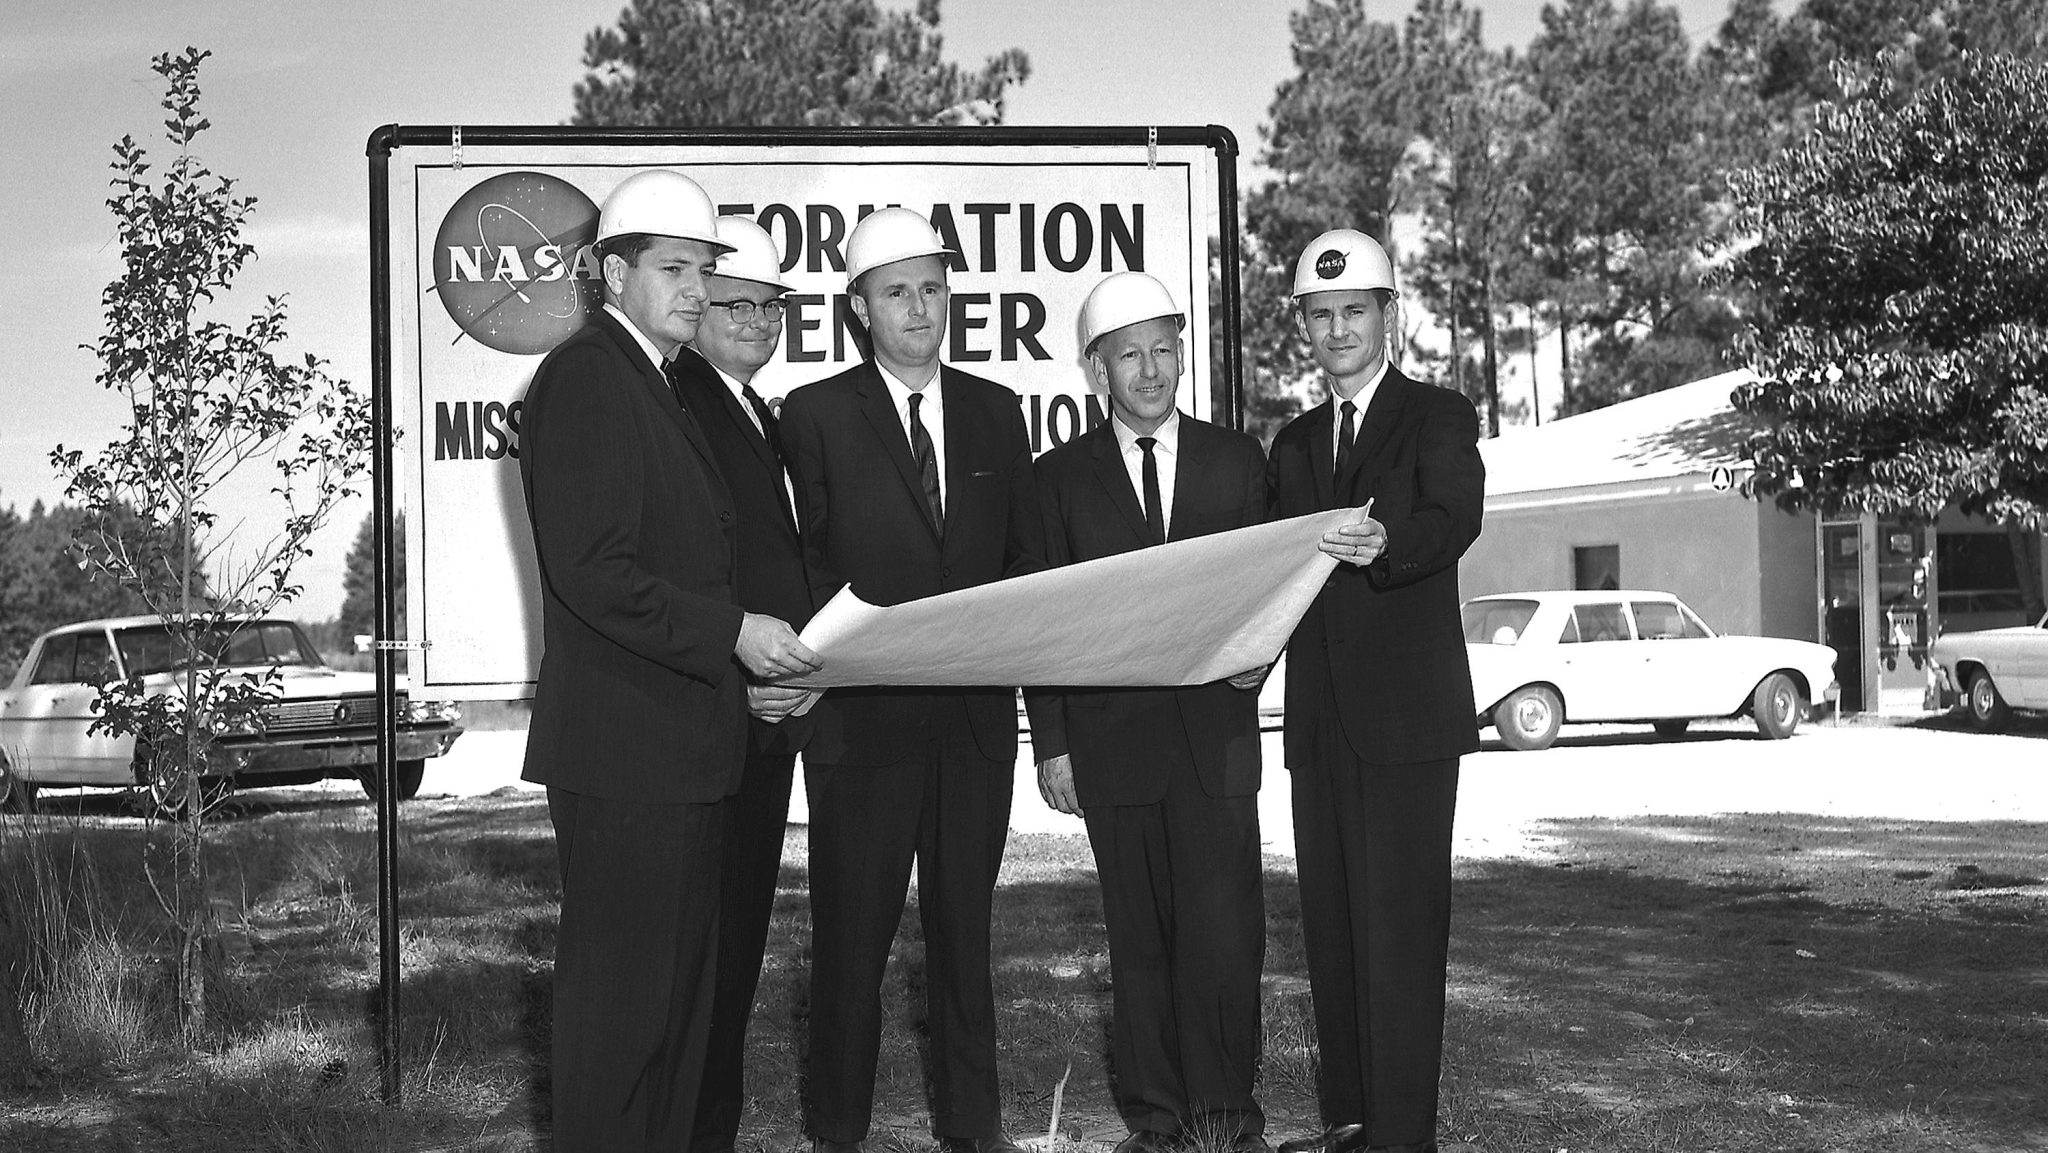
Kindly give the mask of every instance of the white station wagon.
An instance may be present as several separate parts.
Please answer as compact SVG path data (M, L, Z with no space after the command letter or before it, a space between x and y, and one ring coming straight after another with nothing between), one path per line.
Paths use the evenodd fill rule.
M1522 751L1549 747L1565 722L1649 722L1664 736L1681 734L1691 720L1751 714L1766 738L1791 736L1813 700L1835 696L1834 650L1820 644L1780 638L1718 635L1674 595L1662 591L1526 591L1478 597L1463 605L1463 623L1474 683L1475 711L1480 724L1493 723L1505 745Z
M34 642L9 688L0 692L0 806L26 808L41 788L52 786L125 787L139 783L135 737L91 733L99 682L140 677L150 693L181 693L184 667L179 645L156 616L84 621L47 632ZM231 730L217 724L211 763L203 773L210 791L223 794L229 787L308 783L329 777L360 780L374 797L378 718L374 674L330 669L296 624L288 620L242 620L200 638L201 650L220 653L222 669L259 673L276 669L276 700L261 706L258 722ZM462 731L457 712L439 702L407 702L401 689L395 772L398 794L409 799L420 787L426 759L444 754Z
M2048 615L2035 625L1942 634L1928 649L1946 700L1960 693L1974 723L1985 731L1999 731L2009 723L2013 710L2048 711Z

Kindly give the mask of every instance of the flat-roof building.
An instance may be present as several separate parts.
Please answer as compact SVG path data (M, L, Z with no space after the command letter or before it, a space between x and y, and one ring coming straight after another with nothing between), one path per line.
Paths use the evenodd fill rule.
M1754 378L1746 368L1481 442L1488 475L1484 530L1460 567L1463 596L1541 589L1653 588L1678 594L1718 631L1816 640L1835 648L1844 710L1912 711L1923 707L1929 684L1925 647L1937 631L1994 627L2025 622L2016 567L2003 528L1948 510L1931 526L1871 514L1822 522L1810 513L1789 513L1749 495L1744 446L1759 420L1733 408L1731 391Z

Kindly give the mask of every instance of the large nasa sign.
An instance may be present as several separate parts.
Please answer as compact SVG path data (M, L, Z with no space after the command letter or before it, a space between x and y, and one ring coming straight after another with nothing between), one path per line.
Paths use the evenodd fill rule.
M1180 403L1192 416L1212 416L1211 260L1233 157L1210 144L1058 142L1051 134L979 130L974 139L838 138L650 144L640 137L393 147L383 188L389 223L386 261L396 471L406 535L407 636L428 645L408 655L414 697L494 700L529 695L541 655L536 579L517 467L523 396L542 357L600 308L602 280L593 246L600 204L617 182L648 167L670 167L699 181L723 213L755 219L779 242L790 294L781 351L753 382L773 402L798 386L833 375L864 358L865 335L847 302L843 247L855 223L880 207L898 205L926 214L954 252L945 359L1015 390L1036 452L1061 444L1106 419L1106 400L1092 390L1078 343L1078 310L1088 291L1107 273L1134 268L1158 276L1189 311L1188 368Z

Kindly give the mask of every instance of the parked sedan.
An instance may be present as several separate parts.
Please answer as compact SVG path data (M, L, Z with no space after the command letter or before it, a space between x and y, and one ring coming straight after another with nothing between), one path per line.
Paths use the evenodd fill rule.
M1820 644L1779 638L1717 635L1688 607L1670 593L1620 590L1522 592L1474 598L1462 607L1479 724L1492 723L1509 748L1528 750L1548 747L1566 722L1649 722L1664 735L1681 734L1691 720L1750 714L1764 735L1776 739L1791 736L1813 700L1839 692L1833 676L1834 650Z
M1953 632L1940 635L1929 648L1944 701L1953 700L1959 692L1971 718L1978 728L1994 732L2008 725L2013 710L2048 711L2048 615L2036 624L1970 632Z
M155 616L81 622L48 632L35 641L8 689L0 692L0 804L19 809L45 786L131 786L144 779L134 737L91 733L98 684L139 677L150 694L182 693L186 666L182 646ZM222 669L261 675L275 669L274 700L262 706L254 722L234 727L217 720L210 762L201 775L210 791L220 793L233 786L299 784L327 778L359 779L374 796L378 717L374 674L330 669L295 623L285 620L238 620L199 637L201 651L220 658ZM398 792L409 799L420 787L426 759L446 752L460 733L458 712L438 702L410 702L401 691L395 760Z

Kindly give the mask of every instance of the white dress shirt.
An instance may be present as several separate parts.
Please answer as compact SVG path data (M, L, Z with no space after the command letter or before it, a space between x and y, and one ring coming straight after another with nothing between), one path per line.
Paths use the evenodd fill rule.
M947 456L943 397L940 374L936 369L929 383L921 390L913 390L893 374L877 360L875 365L888 390L907 441L909 437L909 398L915 392L923 396L919 412L919 418L932 442L938 474L941 506L948 507L947 486Z
M1163 538L1170 539L1177 465L1180 414L1176 408L1152 434L1140 434L1131 429L1113 411L1111 425L1134 493L1142 511L1144 503L1143 469L1144 449L1136 442L1141 435L1149 435L1155 439L1153 454L1160 490Z
M1350 400L1357 406L1353 429L1355 449L1357 434L1362 425L1366 411L1389 368L1389 362L1383 359L1380 367ZM1333 421L1330 441L1334 460L1341 436L1343 421L1341 406L1345 400L1332 387L1330 401L1332 408Z

